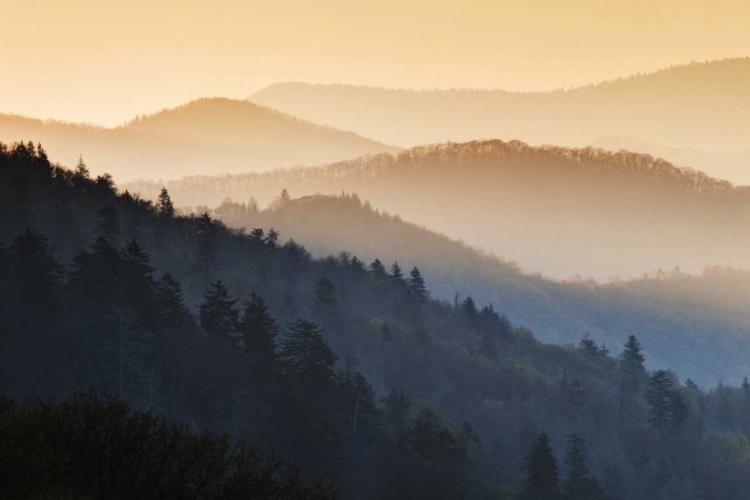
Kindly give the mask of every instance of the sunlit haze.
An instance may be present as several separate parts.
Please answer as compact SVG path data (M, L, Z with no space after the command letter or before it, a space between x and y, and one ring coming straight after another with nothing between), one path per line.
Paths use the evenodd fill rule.
M151 112L204 96L243 98L268 85L279 81L332 82L407 88L479 87L518 90L541 90L580 85L696 60L750 55L750 12L745 1L554 0L484 1L296 1L170 0L148 1L31 0L27 2L2 1L0 12L0 112L115 126L139 113Z

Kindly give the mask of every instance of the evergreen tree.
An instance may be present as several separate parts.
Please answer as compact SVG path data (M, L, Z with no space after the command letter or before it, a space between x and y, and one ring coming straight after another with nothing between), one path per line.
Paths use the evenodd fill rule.
M75 184L78 185L83 182L90 179L90 173L88 168L84 161L83 157L84 156L80 155L76 165L72 179Z
M675 383L672 374L664 370L659 370L651 374L645 394L645 399L649 405L648 422L651 427L656 430L663 431L667 429L671 421L673 398L673 393L675 389Z
M553 454L548 437L543 431L533 443L531 450L522 463L522 470L525 475L525 486L521 496L525 500L556 500L561 498L557 462Z
M155 306L157 313L157 324L159 328L178 328L186 323L190 317L190 313L184 303L182 288L178 280L174 278L172 274L167 272L155 284Z
M640 343L634 335L630 335L627 342L624 345L624 349L621 355L621 366L624 371L631 374L637 374L642 372L646 369L644 367L645 357L642 352L642 348Z
M156 205L156 209L159 214L164 217L169 218L173 217L175 213L175 209L173 203L169 194L166 188L162 187L161 191L158 198Z
M388 276L386 271L383 265L380 260L376 258L369 266L368 270L373 277L377 279L384 279Z
M327 277L323 276L316 283L313 290L313 295L316 301L324 305L329 306L335 305L337 301L335 285Z
M396 283L400 284L404 282L403 277L403 273L398 263L399 262L394 262L391 267L390 272L390 279Z
M120 244L120 235L121 231L120 224L119 215L115 208L111 205L106 205L100 212L100 219L97 225L96 230L98 236L103 238L113 246L118 248Z
M198 239L193 262L192 271L196 274L200 281L208 281L216 270L217 266L217 262L215 252L215 229L213 221L206 211L203 215L195 219L195 227L197 238Z
M438 435L441 429L439 416L430 408L425 408L420 412L407 436L407 440L411 450L425 460L430 460L433 456L438 445Z
M598 357L599 353L599 349L595 342L589 336L587 331L584 336L579 343L577 350L581 354L586 357L590 359L594 359Z
M250 299L243 303L244 309L242 318L237 329L242 337L245 352L261 363L266 367L270 366L275 357L277 329L276 320L272 318L268 311L268 307L262 297L252 292Z
M400 434L405 427L405 423L409 413L410 405L410 398L403 390L398 391L393 387L384 401L385 407L385 416L387 420L393 427L396 433Z
M121 286L122 296L127 303L137 309L144 319L149 320L154 319L156 311L151 309L153 303L155 288L153 273L154 269L150 265L150 257L134 239L121 251L121 259L123 264Z
M564 493L566 500L597 500L603 497L602 489L597 479L591 475L586 462L586 442L584 438L578 434L575 433L567 436L567 443L565 463L565 467L567 475L562 485L562 492Z
M235 307L237 300L231 298L228 290L221 280L216 280L210 287L204 296L205 301L200 307L200 323L202 327L208 334L227 340L234 340L235 334L239 321L239 313Z
M288 327L280 347L279 357L284 373L291 379L300 383L304 386L316 388L324 388L330 385L334 379L337 357L322 336L322 332L314 322L298 319Z
M18 302L18 312L26 318L38 315L48 319L57 311L60 304L62 289L62 269L54 254L54 250L45 235L28 229L14 239L9 248L7 255L7 267L12 284L12 294Z
M418 268L416 266L411 270L408 284L408 288L411 295L415 302L420 305L427 299L428 295L427 289L425 285L425 282Z
M363 272L365 271L365 267L364 262L361 261L357 256L353 256L350 261L350 268L351 270L359 273L359 272Z
M476 322L478 316L478 312L475 301L471 296L467 296L467 297L461 304L461 309L464 315L472 325Z

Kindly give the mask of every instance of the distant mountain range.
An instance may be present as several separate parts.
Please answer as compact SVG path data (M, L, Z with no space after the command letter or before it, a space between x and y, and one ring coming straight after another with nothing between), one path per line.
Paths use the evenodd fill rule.
M649 74L641 74L588 86L560 91L526 93L491 90L460 89L420 91L341 85L317 85L290 82L274 84L250 96L250 100L308 120L353 131L389 143L408 146L439 142L502 138L515 138L534 143L582 146L601 136L637 136L647 141L687 147L747 148L750 141L750 57L672 67Z
M295 197L313 194L358 193L361 198L408 220L518 262L523 268L562 278L577 274L604 279L611 276L638 277L646 270L680 268L695 271L706 265L746 266L750 264L750 245L745 235L750 223L750 188L738 188L694 170L680 168L647 155L590 148L534 147L518 141L506 142L496 140L417 147L393 155L385 154L332 164L324 167L285 169L262 174L192 177L165 184L178 206L215 206L227 197L246 202L253 196L262 206L285 188ZM163 184L155 182L127 183L121 186L153 200Z
M172 178L194 174L258 171L292 165L313 165L369 154L398 151L393 147L368 139L353 133L316 125L246 101L215 98L196 100L179 107L139 117L120 127L110 129L80 124L38 120L14 115L0 115L0 141L11 142L23 140L43 143L49 155L67 165L75 165L80 155L93 166L95 174L110 173L119 179L154 178Z

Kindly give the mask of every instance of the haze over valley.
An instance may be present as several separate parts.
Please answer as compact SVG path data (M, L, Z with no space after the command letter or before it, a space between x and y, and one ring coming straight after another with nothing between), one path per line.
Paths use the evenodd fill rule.
M314 500L741 500L750 497L750 88L750 13L745 0L542 0L508 1L195 0L32 0L0 8L0 499Z

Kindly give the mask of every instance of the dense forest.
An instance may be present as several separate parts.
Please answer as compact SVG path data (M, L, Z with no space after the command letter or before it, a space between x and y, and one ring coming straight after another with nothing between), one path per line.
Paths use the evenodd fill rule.
M378 140L407 147L437 142L500 138L514 138L534 143L582 146L602 136L635 136L648 141L676 146L728 149L747 147L750 131L746 117L750 110L750 91L745 83L750 77L750 58L736 58L669 67L662 70L566 90L527 93L476 89L415 90L389 89L338 84L328 85L291 82L274 84L250 96L251 101L315 122L353 131Z
M623 151L617 153L593 148L574 149L551 146L535 147L516 141L506 142L495 140L416 147L394 155L384 154L319 167L283 169L261 174L189 177L165 184L177 206L218 205L226 197L245 202L254 197L260 205L272 201L283 188L297 196L316 194L357 193L363 200L413 222L515 261L521 266L559 279L574 275L589 276L602 280L615 276L626 278L643 275L644 270L673 269L676 265L685 271L700 271L706 264L739 267L748 264L749 247L743 231L750 223L750 195L747 188L739 188L696 171L677 167L651 156ZM153 201L158 194L161 183L144 181L122 186Z
M0 141L10 141L24 136L42 142L51 156L66 164L73 165L82 154L92 165L94 174L111 173L120 181L146 177L167 179L197 173L206 173L206 164L221 165L220 173L260 171L293 165L312 165L348 159L362 155L397 151L397 149L352 133L318 125L245 101L217 98L204 98L173 108L146 115L141 115L119 127L107 128L83 124L39 120L20 116L0 114Z
M433 299L418 263L403 268L387 254L368 263L348 253L315 260L300 242L285 242L275 229L231 230L208 214L179 217L166 189L155 204L116 189L110 176L92 178L83 162L72 171L50 163L41 145L0 146L0 238L1 348L0 455L4 498L101 496L113 491L132 495L161 488L175 498L332 498L332 483L342 498L692 498L733 499L750 486L750 386L703 388L666 370L644 368L646 348L635 336L621 338L622 346L599 344L584 334L577 346L546 345L499 313L504 305L480 303L468 295L452 303ZM302 475L273 457L298 465ZM93 389L112 396L85 395Z
M375 209L355 195L324 196L319 195L294 199L288 193L273 201L269 208L260 210L255 203L224 202L214 209L199 207L195 213L208 213L231 227L244 228L249 232L255 227L272 227L300 242L316 257L337 255L342 251L351 252L368 261L386 254L408 268L416 264L425 274L433 297L449 301L471 295L481 303L502 304L503 312L514 322L532 329L537 337L547 342L573 343L586 331L599 343L614 345L633 333L646 343L650 366L666 365L681 375L706 384L720 382L739 384L749 369L747 362L750 352L745 342L750 322L750 273L737 269L709 267L694 275L674 268L652 271L639 278L601 283L578 278L560 282L524 272L513 263L476 250L464 244Z

